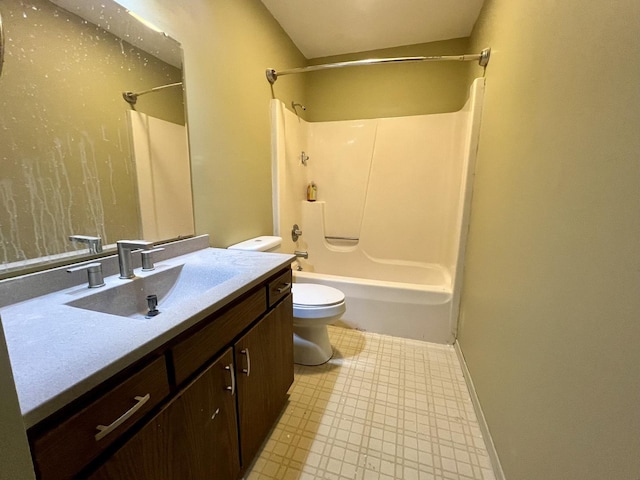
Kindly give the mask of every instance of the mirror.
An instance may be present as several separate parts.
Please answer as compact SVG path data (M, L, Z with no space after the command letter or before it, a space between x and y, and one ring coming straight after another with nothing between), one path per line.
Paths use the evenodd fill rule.
M193 213L182 80L182 51L177 41L140 23L123 7L109 0L92 1L84 0L0 0L5 36L5 60L0 83L0 238L0 277L42 264L77 261L90 254L87 245L69 241L71 235L98 236L106 246L120 239L165 240L193 235ZM141 93L133 105L124 100L123 92ZM158 138L177 138L161 146L154 144Z

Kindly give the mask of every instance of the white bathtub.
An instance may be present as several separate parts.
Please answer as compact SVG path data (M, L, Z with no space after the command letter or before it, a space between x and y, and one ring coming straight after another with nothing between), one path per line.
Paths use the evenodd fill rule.
M448 269L439 264L375 257L368 253L363 242L346 242L327 240L324 235L324 220L325 202L319 201L313 203L304 202L301 208L303 234L297 245L308 252L308 259L299 261L303 271L294 271L294 281L301 283L314 283L331 286L345 293L347 310L341 320L342 324L349 327L383 334L444 344L454 342L454 328L452 324L452 281Z
M294 281L300 283L312 283L331 286L340 290L345 294L347 309L339 324L353 328L395 336L445 344L454 342L453 327L451 323L452 291L448 286L410 283L366 279L302 271L294 271ZM401 265L397 272L398 277L402 276Z
M283 237L282 250L288 252L307 252L309 258L300 262L304 271L294 273L295 281L333 286L345 292L348 307L342 322L353 328L413 339L449 344L455 339L473 175L482 107L484 79L476 79L471 87L469 99L460 111L440 114L328 122L306 122L287 110L282 102L273 99L273 150L274 234ZM305 201L306 186L313 181L318 186L318 196L315 202ZM309 153L310 162L301 165L300 151Z

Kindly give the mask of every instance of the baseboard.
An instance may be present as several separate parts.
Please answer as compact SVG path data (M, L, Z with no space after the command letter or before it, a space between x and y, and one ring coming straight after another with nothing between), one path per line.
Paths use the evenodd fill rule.
M458 342L456 340L454 347L462 368L464 378L466 382L477 418L478 422L494 472L496 480L506 480L497 452L487 425L485 417L481 406L469 371L462 352Z

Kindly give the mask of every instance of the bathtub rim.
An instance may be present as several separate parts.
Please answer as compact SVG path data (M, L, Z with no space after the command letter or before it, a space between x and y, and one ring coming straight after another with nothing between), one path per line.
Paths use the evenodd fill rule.
M317 272L297 271L293 270L293 281L300 283L330 283L337 288L342 290L346 297L365 298L374 298L378 300L396 303L402 303L432 305L439 305L451 302L453 298L453 291L449 286L439 285L420 284L375 280L363 278L342 276Z

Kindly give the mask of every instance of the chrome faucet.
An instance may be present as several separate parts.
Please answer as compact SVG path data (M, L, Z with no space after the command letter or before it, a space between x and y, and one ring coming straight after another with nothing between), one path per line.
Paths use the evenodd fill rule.
M101 263L97 262L73 267L67 269L67 272L72 273L77 271L86 270L88 275L88 288L96 288L104 286L105 284L103 276L102 267Z
M119 278L124 279L129 279L134 277L131 254L133 250L142 249L148 250L154 246L153 242L151 242L140 240L121 240L116 242L117 246L118 259L120 272Z
M101 237L90 236L84 235L72 235L67 238L73 242L78 242L87 244L89 249L90 254L102 253L102 242Z
M148 250L144 250L141 252L142 262L142 271L151 271L155 269L152 255L157 252L164 251L164 248L155 248Z

